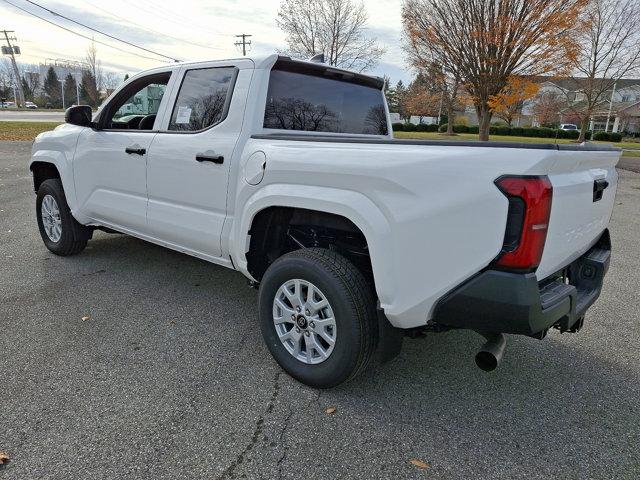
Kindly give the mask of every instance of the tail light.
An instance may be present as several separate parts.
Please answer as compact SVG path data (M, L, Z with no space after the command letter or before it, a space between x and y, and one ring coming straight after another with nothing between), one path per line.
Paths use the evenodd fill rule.
M504 268L530 271L534 271L540 263L546 239L552 203L552 186L547 176L502 176L494 182L509 200L508 216L503 247L499 256L494 264Z

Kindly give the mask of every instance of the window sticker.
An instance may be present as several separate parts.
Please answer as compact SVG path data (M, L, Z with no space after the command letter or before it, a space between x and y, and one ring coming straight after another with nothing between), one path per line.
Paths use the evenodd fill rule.
M175 123L178 124L186 124L190 123L191 113L192 113L192 109L186 106L179 106L178 109L176 118Z

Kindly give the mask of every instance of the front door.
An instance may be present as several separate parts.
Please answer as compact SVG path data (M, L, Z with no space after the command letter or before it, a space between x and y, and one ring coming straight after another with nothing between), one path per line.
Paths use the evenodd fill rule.
M186 68L174 103L167 111L165 124L153 141L149 153L147 184L149 199L147 217L153 236L191 253L206 257L221 257L220 237L226 214L227 190L229 167L241 127L243 108L234 109L231 104L233 91L240 71L235 64L203 68Z
M103 109L97 121L97 129L86 129L79 137L74 160L74 173L77 198L81 213L101 224L115 227L128 232L148 233L146 217L147 201L147 164L149 148L157 132L154 128L156 118L164 107L163 102L164 94L171 76L171 70L135 79L113 98Z

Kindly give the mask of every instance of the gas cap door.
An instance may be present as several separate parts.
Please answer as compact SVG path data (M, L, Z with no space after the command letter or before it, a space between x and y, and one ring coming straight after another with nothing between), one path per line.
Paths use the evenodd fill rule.
M252 154L245 163L244 172L244 178L247 183L251 185L257 185L263 180L266 163L266 157L265 153L261 151L257 151Z

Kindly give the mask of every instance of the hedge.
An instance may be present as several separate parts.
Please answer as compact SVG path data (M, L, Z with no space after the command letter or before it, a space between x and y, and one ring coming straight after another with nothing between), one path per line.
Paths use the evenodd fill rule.
M601 141L620 142L622 139L622 134L613 132L598 131L593 134L593 139Z
M438 124L416 124L397 122L392 124L393 131L408 131L431 132L438 132Z

